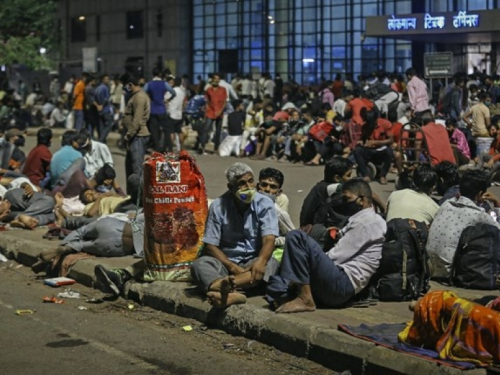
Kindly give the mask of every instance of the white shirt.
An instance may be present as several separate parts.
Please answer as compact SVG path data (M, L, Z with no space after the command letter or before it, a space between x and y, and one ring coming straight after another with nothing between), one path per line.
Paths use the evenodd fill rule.
M347 104L341 97L334 102L333 109L334 111L343 117L345 116L345 109Z
M371 208L366 208L357 213L349 218L346 226L340 231L342 236L336 245L327 253L328 257L334 261L336 265L344 269L352 284L356 293L360 292L363 288L367 286L369 281L378 269L382 255L382 249L385 238L384 237L387 229L386 222Z
M176 96L171 100L169 101L167 106L167 110L169 117L175 120L182 120L183 110L183 106L185 98L185 93L183 89L179 87L174 87L174 91L176 92ZM171 94L167 92L166 95L167 101L171 96Z
M64 111L61 111L57 106L52 112L50 116L50 126L53 126L66 120L66 117Z
M107 145L97 141L92 140L92 150L84 155L85 164L85 174L87 178L92 178L100 168L102 168L106 164L110 164L113 168L114 166L112 155Z
M241 84L241 94L244 96L250 96L252 93L252 81L248 79L244 79Z
M73 91L74 83L70 81L66 81L65 85L63 90L69 95L71 95Z
M272 99L274 96L275 84L273 80L269 79L265 81L263 86L264 90L264 96L269 95Z
M459 198L453 198L446 201L439 209L429 230L429 234L427 244L427 248L434 270L433 276L438 277L447 278L451 276L452 266L453 261L460 237L464 229L469 226L484 223L495 226L500 228L499 224L482 208L478 206L471 200L463 196Z

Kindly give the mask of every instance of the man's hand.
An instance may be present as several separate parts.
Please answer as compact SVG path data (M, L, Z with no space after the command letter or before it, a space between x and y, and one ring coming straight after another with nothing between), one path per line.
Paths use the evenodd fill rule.
M245 269L236 264L232 263L230 267L228 267L229 272L233 275L235 275L235 276L245 272Z
M488 169L492 169L493 166L495 162L493 158L491 159L487 162L486 166Z
M34 192L34 191L31 185L27 183L21 184L24 191L23 198L24 200L28 200L33 196Z
M367 140L365 144L365 147L370 148L374 148L378 147L378 142L373 140Z
M487 200L493 202L495 205L495 207L499 207L500 206L500 202L496 196L490 192L487 192L482 195L483 200Z
M250 283L255 284L263 279L266 269L266 261L262 260L263 259L258 258L255 262L250 265L246 270L251 272L251 279Z

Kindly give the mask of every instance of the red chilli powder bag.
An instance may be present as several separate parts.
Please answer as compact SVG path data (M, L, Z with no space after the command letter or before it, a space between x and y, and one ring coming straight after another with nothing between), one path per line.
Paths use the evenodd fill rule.
M206 192L204 178L195 161L188 152L182 151L178 154L162 154L154 153L151 158L144 163L144 209L145 219L144 250L146 267L143 278L147 281L161 280L172 281L186 281L190 279L190 266L196 258L201 247L208 212Z

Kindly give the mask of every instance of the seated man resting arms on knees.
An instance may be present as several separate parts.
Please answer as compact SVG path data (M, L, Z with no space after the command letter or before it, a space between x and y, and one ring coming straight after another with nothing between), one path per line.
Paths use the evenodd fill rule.
M247 300L244 295L236 292L235 289L242 289L257 286L262 280L266 281L277 271L278 265L277 261L271 257L275 244L275 238L279 235L277 214L272 200L256 191L253 171L249 166L243 163L236 163L226 171L228 191L213 202L210 208L203 240L205 247L203 256L194 262L191 271L195 283L206 293L210 303L217 307L226 307L233 304L243 303Z
M382 217L378 216L372 208L372 192L367 182L361 179L355 179L345 182L342 186L342 213L350 217L346 226L340 231L341 237L337 243L326 255L320 245L301 231L292 231L287 235L281 268L280 277L272 278L268 287L269 294L277 290L286 291L283 295L275 296L280 299L275 301L282 305L275 311L279 313L290 313L316 310L317 302L329 307L338 307L343 305L368 285L370 279L376 271L380 262L386 229L386 224Z

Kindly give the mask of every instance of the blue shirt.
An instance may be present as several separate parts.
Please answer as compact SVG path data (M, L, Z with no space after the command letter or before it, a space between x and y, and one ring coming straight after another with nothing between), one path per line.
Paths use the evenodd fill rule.
M112 108L110 102L110 92L108 86L103 83L102 83L96 88L95 93L95 99L98 104L104 107L102 109L99 113L101 114L108 113L112 114Z
M257 192L254 198L248 209L244 212L239 211L234 201L233 194L229 191L215 200L210 207L203 239L204 243L216 246L234 263L239 264L247 262L258 256L262 246L262 238L269 235L279 236L278 221L277 213L272 200Z
M64 173L71 165L74 161L84 156L80 152L76 150L70 145L67 145L63 147L53 155L50 166L51 180L53 186L56 184L62 173Z
M144 87L144 91L149 95L151 102L151 109L150 113L156 115L166 114L165 100L164 99L166 92L170 93L172 98L176 96L176 93L170 85L162 80L158 79L154 79L148 83Z

